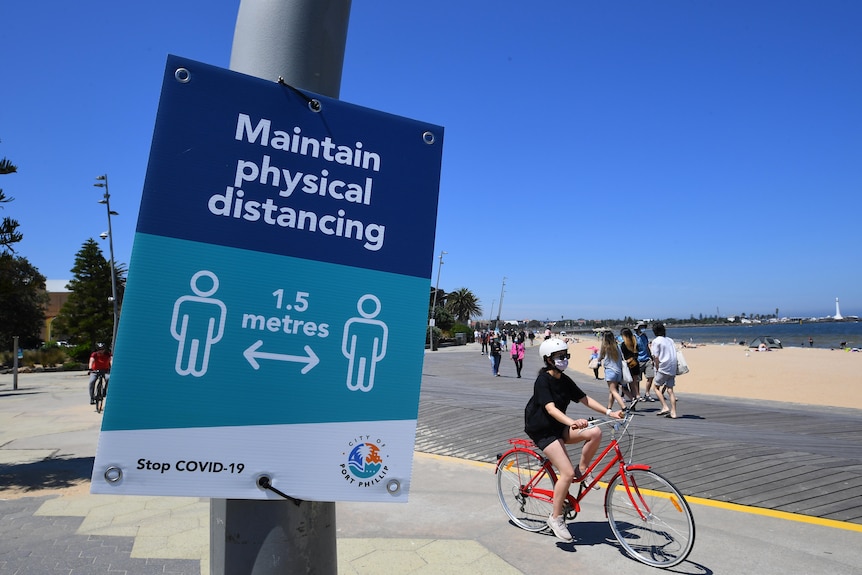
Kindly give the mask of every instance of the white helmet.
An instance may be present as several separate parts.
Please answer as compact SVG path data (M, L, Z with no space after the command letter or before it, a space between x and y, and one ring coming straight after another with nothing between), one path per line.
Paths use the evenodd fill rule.
M542 358L548 357L557 352L562 351L568 351L568 344L559 338L551 338L544 341L540 346L539 352Z

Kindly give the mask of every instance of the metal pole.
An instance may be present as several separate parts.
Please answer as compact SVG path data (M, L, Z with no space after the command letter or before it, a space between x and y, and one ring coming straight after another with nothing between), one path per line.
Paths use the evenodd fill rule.
M18 390L18 362L19 340L19 336L13 336L13 390Z
M339 96L351 0L242 0L239 8L230 61L231 70L274 81L281 77L291 86L335 98Z
M507 278L504 275L502 282L501 293L499 303L498 311L495 328L499 328L501 317L501 311L502 307L505 284Z
M435 352L437 349L434 343L433 332L433 327L436 323L435 318L437 296L439 289L439 285L441 270L443 263L443 256L449 253L445 251L441 251L439 258L437 281L434 294L431 315L429 322L429 329L430 349Z
M105 174L96 178L99 182L93 185L99 187L103 187L105 191L103 199L99 202L106 205L108 225L108 230L107 232L109 243L111 282L112 294L111 299L113 306L113 327L111 345L110 349L113 354L116 341L118 322L118 307L116 277L116 271L113 244L112 224L111 215L120 215L116 212L112 212L110 206L110 197L108 185L108 176Z
M339 95L351 0L241 0L229 64L232 70L274 81L281 77L291 86L335 98ZM335 502L260 501L211 499L210 555L212 575L232 575L238 573L252 573L256 575L305 575L309 573L332 575L337 573Z

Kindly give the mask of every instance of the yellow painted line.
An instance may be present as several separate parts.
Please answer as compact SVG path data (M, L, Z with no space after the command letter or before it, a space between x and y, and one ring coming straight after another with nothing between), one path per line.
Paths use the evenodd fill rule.
M686 501L691 504L717 508L737 512L768 517L790 521L857 532L862 532L862 525L853 523L834 520L781 511L712 500L698 497L686 496ZM496 464L469 460L448 456L438 455L419 452L414 452L414 456L420 456L454 463L467 464L492 470L496 468ZM607 488L607 482L598 482L603 488Z
M757 515L821 526L858 532L862 532L862 525L846 522L769 509L711 500L697 497L686 496L686 499L689 503Z

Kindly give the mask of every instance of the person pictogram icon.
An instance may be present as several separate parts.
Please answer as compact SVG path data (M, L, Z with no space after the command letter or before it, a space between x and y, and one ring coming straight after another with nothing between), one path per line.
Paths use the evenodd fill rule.
M371 294L366 294L358 300L357 309L361 317L352 317L345 323L342 344L342 353L349 360L346 384L348 389L352 391L359 390L365 392L369 391L373 388L377 363L385 357L388 337L388 326L383 322L376 319L381 309L381 302L377 297ZM365 305L369 301L372 305L371 311L365 311Z
M191 291L196 295L186 295L177 299L174 305L171 327L171 334L178 342L175 370L180 376L190 375L200 377L206 374L212 346L222 339L227 308L222 301L211 297L219 288L219 279L212 271L202 270L193 275L190 282ZM211 287L205 290L206 282L207 277L211 282Z

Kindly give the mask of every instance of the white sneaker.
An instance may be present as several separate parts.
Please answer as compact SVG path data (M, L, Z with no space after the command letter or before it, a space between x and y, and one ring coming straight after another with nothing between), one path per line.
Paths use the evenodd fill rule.
M553 515L549 515L547 522L548 527L552 530L554 534L557 538L567 542L573 541L573 539L562 517L553 517Z

